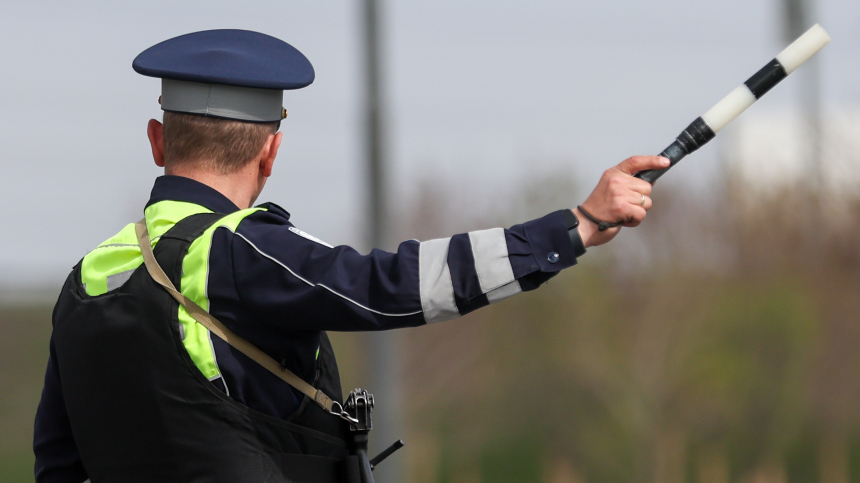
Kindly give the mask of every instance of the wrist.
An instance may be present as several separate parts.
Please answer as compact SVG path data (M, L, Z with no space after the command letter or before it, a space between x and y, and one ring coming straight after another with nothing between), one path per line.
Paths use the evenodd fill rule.
M580 212L578 208L571 210L580 221L579 225L577 228L580 237L585 248L588 248L595 245L592 240L594 234L598 229L597 225L592 222Z

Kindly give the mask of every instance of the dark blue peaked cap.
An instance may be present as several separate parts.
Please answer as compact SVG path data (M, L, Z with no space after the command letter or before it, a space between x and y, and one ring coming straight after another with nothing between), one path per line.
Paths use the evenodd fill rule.
M261 33L245 30L225 29L196 32L176 37L154 45L137 56L132 65L135 71L141 74L162 79L162 93L161 102L163 110L254 122L267 122L279 120L287 114L282 107L283 90L300 89L312 83L315 75L312 65L304 55L292 46L276 38Z
M315 77L313 66L303 54L287 43L274 37L251 31L229 29L196 32L176 37L154 45L137 56L132 63L136 72L146 76L203 83L269 89L289 90L302 88L312 83Z

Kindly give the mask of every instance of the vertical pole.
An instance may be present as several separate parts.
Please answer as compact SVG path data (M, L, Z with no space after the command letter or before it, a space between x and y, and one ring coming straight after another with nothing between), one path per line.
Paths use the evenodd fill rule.
M368 183L369 234L370 248L378 248L383 245L386 232L385 192L383 139L382 124L382 112L380 58L378 23L378 8L376 0L364 0L364 29L365 73L365 134Z
M801 100L803 124L805 125L808 143L808 151L807 170L810 183L809 189L814 198L820 201L825 191L821 160L822 156L822 125L819 65L819 57L812 57L798 73L801 77ZM784 34L787 41L791 42L801 35L813 24L812 18L814 0L783 0L785 15Z
M363 0L363 34L365 62L365 131L367 176L367 189L369 240L371 248L385 248L389 234L388 226L384 120L383 116L384 106L382 91L380 24L379 2L375 0ZM368 388L374 394L376 402L371 443L371 457L399 438L402 427L402 399L400 393L400 341L397 332L368 333ZM374 471L376 481L380 483L404 481L403 458L395 457L387 460Z

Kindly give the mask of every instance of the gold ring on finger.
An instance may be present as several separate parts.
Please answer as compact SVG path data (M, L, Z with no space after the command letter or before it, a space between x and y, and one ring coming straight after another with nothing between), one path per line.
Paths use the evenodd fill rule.
M641 194L641 199L639 203L640 207L641 205L643 208L646 200L646 196L643 194Z

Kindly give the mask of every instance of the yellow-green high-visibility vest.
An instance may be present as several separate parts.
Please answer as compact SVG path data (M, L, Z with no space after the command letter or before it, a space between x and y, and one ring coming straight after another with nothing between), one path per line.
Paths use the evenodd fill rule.
M131 275L143 262L133 222L86 255L82 261L81 278L88 295L95 296L114 290L126 282ZM244 218L257 211L266 210L262 206L238 211L226 215L208 229L191 244L182 264L182 274L180 292L208 311L207 280L212 235L217 228L225 227L234 232ZM221 377L211 340L211 335L207 329L198 323L180 306L178 310L179 328L183 343L192 360L207 379L212 380ZM145 210L146 223L154 247L160 237L181 220L193 214L213 212L200 205L187 202L164 200L148 206Z

